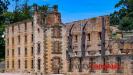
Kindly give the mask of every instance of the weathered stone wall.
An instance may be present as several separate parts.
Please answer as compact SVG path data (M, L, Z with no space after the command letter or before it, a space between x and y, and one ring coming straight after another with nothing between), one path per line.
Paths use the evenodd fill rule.
M32 66L31 63L33 59L33 55L31 54L32 52L33 42L31 38L32 38L33 31L32 28L32 21L25 21L21 23L16 23L8 26L6 30L6 39L5 37L6 41L6 71L9 72L30 72L34 69L30 66ZM26 63L26 67L25 65Z
M39 18L40 15L39 14L35 14L34 17L34 67L35 65L34 69L35 73L39 74L37 73L43 73L44 75L44 64L43 64L45 59L44 58L44 52L45 54L44 49L44 33L43 29L39 23L38 20L40 17Z
M91 19L86 20L76 21L71 23L67 23L65 27L67 31L67 35L66 37L70 36L71 33L72 37L72 52L71 56L72 60L71 62L72 66L72 71L68 73L71 73L71 75L99 75L101 74L112 75L116 74L115 75L121 74L126 75L132 75L132 70L130 66L132 65L132 53L131 53L133 49L132 46L132 44L127 42L124 42L124 44L121 44L121 40L119 39L115 40L111 39L112 35L110 28L109 21L109 17L104 16L105 20L104 18L105 26L105 31L106 29L105 35L105 49L106 47L105 55L106 53L105 59L106 57L105 62L101 56L101 41L102 35L101 37L102 29L102 17L99 17ZM91 71L91 64L95 65L96 64L105 64L103 63L108 64L112 64L120 65L120 62L123 67L124 68L117 73L117 70L115 69L109 69L107 72L103 72L103 68L99 70L96 69L98 68L93 69L93 71ZM85 36L86 34L85 41L85 57L81 58L82 48L81 50L82 42L81 38L82 34L82 29L85 25ZM68 60L68 68L70 65L70 60ZM69 43L69 39L67 39L68 41ZM93 57L93 61L91 60ZM83 59L82 60L82 61L79 60ZM118 60L119 57L119 61ZM119 62L119 64L117 63ZM81 70L82 68L82 72ZM122 36L121 37L122 39Z
M85 43L86 55L90 55L86 53L88 53L95 52L93 53L97 54L95 53L100 54L101 48L101 41L102 35L101 37L102 29L102 17L96 17L98 18L83 20L74 22L67 24L66 23L67 37L69 36L69 32L71 28L72 25L74 25L71 31L73 41L72 39L72 48L74 53L77 54L81 54L79 53L81 50L81 40L82 42L81 38L82 34L83 29L82 31L84 24L85 26ZM105 17L105 22L104 20L106 27L105 25L106 29L105 27L106 31L105 36L105 40L108 46L108 44L111 32L110 31L109 25L109 21L108 17Z

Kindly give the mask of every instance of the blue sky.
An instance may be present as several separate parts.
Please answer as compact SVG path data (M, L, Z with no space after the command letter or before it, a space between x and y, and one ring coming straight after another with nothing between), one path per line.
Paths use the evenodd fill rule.
M47 4L51 5L58 4L59 8L59 12L61 12L62 18L62 20L64 23L73 21L85 19L94 17L98 16L107 15L111 13L116 10L118 10L114 8L114 5L120 0L29 0L29 4L31 4L36 3L40 5ZM9 5L9 11L12 11L14 6L14 3L11 3L10 7Z

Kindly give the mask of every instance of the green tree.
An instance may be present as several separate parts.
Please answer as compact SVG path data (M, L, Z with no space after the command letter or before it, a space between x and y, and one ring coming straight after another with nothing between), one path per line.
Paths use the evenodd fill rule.
M7 0L0 0L0 25L2 25L3 24L5 19L3 15L3 13L7 11L9 3L9 1Z
M4 27L5 16L3 14L7 11L9 3L9 1L7 0L0 0L0 61L2 57L3 59L4 57L5 52L4 54L5 50L4 52L5 48L4 40L3 35L3 34L5 26Z
M123 18L122 19L120 22L119 27L120 30L129 31L133 29L133 18L127 17L125 17Z
M122 30L126 31L131 30L133 30L133 24L131 23L133 20L132 21L133 15L133 0L120 0L115 6L115 8L120 8L119 12L118 10L117 13L115 11L114 13L110 15L110 19L111 25L119 25L119 29Z
M5 25L0 25L0 62L2 58L3 59L4 59L5 53L5 47L4 34Z
M119 17L118 12L115 11L113 14L110 14L110 24L113 25L119 25Z
M31 6L28 5L28 0L25 0L23 4L20 6L18 6L19 2L19 0L12 0L15 1L16 5L15 6L15 10L12 15L14 16L13 23L15 22L22 21L23 20L32 18L31 11Z

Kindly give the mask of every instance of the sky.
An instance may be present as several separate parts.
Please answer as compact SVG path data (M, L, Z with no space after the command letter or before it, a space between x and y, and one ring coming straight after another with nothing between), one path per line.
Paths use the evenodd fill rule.
M52 6L53 5L57 4L59 8L59 12L61 13L62 21L64 23L75 21L85 19L92 18L94 17L107 15L114 12L114 11L119 9L114 8L115 4L120 0L29 0L28 4L29 3L31 6L34 3L36 3L40 5L42 5L47 4ZM9 11L13 11L14 5L14 3L11 3L9 7ZM22 3L21 1L20 3Z

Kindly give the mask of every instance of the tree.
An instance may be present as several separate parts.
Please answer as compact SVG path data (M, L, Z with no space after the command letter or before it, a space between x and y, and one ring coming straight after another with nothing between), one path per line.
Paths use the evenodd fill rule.
M110 24L113 25L119 25L119 18L118 14L117 16L118 12L114 12L113 14L110 14Z
M118 13L114 12L114 13L110 15L110 21L112 25L118 25L118 28L121 30L128 31L129 30L133 30L133 24L132 23L133 19L132 21L133 15L133 0L120 0L115 6L115 8L118 8L119 6L120 10L118 11L116 12Z
M4 27L5 16L3 15L5 11L6 12L8 8L7 8L9 4L9 1L7 0L0 0L0 59L3 58L4 58L4 53L5 55L4 51L5 53L4 49L5 51L4 46L5 46L4 41L3 34L5 26Z
M5 19L3 15L3 13L7 11L8 8L7 8L9 4L9 1L7 0L0 0L0 25L2 25Z
M120 22L119 28L120 30L129 31L133 29L133 18L127 17L126 17L122 18L122 20Z
M5 25L0 25L0 62L2 58L3 59L5 55L5 47L4 34L3 36L4 33Z
M16 5L15 6L15 11L13 13L14 19L13 20L13 24L15 22L22 21L23 20L32 18L31 11L31 6L28 5L28 0L25 0L23 4L20 6L18 6L19 2L19 0L12 0L15 1Z

